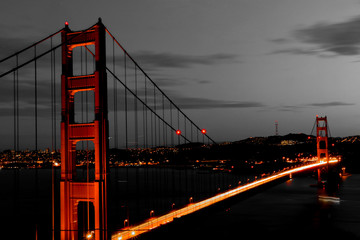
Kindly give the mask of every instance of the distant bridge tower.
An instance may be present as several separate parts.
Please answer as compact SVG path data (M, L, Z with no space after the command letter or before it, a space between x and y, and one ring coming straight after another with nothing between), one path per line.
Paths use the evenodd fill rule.
M275 136L278 136L279 135L278 130L278 121L275 121Z
M329 161L328 146L328 130L327 117L320 117L316 116L317 137L317 154L318 160L324 159L325 158L327 162Z
M79 220L85 216L77 216L83 211L79 211L81 206L88 203L94 211L87 216L89 222L88 226L94 226L85 234L91 234L91 239L102 240L107 240L107 180L108 169L107 162L108 136L107 90L106 71L105 37L105 28L100 19L98 23L89 29L82 31L72 32L67 25L62 32L62 76L61 80L62 96L61 147L60 215L61 219L60 224L61 240L78 240ZM81 141L92 141L94 144L95 166L95 172L94 181L88 182L79 182L76 178L76 143ZM92 75L73 76L73 48L95 44L95 71ZM94 122L86 123L75 123L74 110L74 94L81 91L93 91L95 100L95 117Z
M316 118L317 144L317 156L319 161L325 159L329 164L328 144L328 130L327 117L319 117L317 114ZM318 169L318 180L319 184L321 180L320 173L320 169Z

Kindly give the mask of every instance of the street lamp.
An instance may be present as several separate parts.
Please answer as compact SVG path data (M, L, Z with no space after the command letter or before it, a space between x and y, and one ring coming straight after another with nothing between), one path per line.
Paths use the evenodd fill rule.
M125 219L124 222L124 228L127 226L125 225L129 226L129 222L128 219Z

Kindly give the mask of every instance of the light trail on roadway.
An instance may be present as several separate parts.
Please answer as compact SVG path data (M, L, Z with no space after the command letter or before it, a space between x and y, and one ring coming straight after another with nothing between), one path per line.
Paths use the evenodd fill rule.
M172 211L170 213L157 217L153 217L138 225L126 227L113 234L111 238L113 240L126 240L137 236L141 234L149 231L162 225L172 222L175 218L179 218L205 208L209 206L244 192L255 188L270 182L296 173L314 168L325 166L328 163L325 161L318 162L303 166L284 171L279 172L271 176L256 180L252 182L245 185L240 186L204 200L195 203L191 203L184 207L180 209ZM329 160L329 164L333 164L339 162L338 158Z

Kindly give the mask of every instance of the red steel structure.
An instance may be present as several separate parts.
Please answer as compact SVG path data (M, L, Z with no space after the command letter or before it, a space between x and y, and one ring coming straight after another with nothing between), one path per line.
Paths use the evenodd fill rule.
M81 31L71 31L66 22L66 25L62 32L62 71L61 86L62 90L61 151L61 164L60 201L60 231L62 240L78 240L79 219L84 216L79 216L79 203L93 204L94 214L91 220L95 228L86 233L88 238L99 240L106 240L108 235L107 230L107 187L108 169L107 160L108 138L107 80L106 73L105 34L105 28L100 19L99 22L87 30ZM81 182L76 180L76 144L81 141L92 141L94 144L95 168L95 173L94 180L90 182ZM81 46L85 47L89 45L95 45L95 72L89 75L77 76L73 76L73 49ZM74 110L74 94L81 91L93 91L95 100L94 106L95 112L95 118L93 122L87 123L75 123Z
M327 162L329 161L328 146L328 130L327 117L318 117L317 115L316 119L317 133L317 154L318 160L324 159L325 158Z
M316 118L317 144L317 156L319 161L321 161L325 159L327 163L327 167L329 162L328 145L328 130L327 117L319 117L317 114ZM319 167L318 172L318 181L320 184L321 180L321 170Z

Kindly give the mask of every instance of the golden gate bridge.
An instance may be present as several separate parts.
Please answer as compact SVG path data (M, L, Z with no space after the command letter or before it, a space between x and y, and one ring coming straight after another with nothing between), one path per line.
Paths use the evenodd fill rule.
M118 149L151 149L199 142L204 146L208 144L216 144L205 129L195 124L165 92L161 89L130 55L109 30L100 20L88 29L80 31L71 31L67 22L61 29L41 40L1 60L0 65L3 71L0 75L4 88L4 95L12 94L12 104L3 105L5 119L13 121L12 128L8 127L3 131L4 139L3 145L16 151L26 148L32 148L36 151L45 146L50 146L52 152L60 147L61 153L60 202L58 207L53 200L52 211L53 239L110 239L123 240L132 238L172 221L176 218L195 212L241 193L282 178L290 177L295 173L317 169L327 168L331 164L337 163L339 159L330 159L328 152L328 136L327 117L316 117L317 134L317 160L306 165L297 166L291 169L283 169L250 182L236 185L230 189L198 201L194 201L193 197L188 198L190 203L174 209L174 202L170 212L154 217L154 211L150 212L150 219L130 225L128 218L119 220L124 222L124 228L108 231L108 220L109 148ZM93 153L94 170L91 170L89 154L86 155L86 179L80 179L76 172L76 164L78 160L77 149L82 149ZM60 209L59 219L55 219L55 209ZM59 132L61 137L60 144L58 140ZM53 199L55 194L53 185Z

